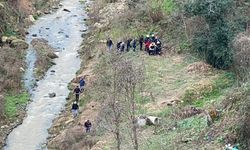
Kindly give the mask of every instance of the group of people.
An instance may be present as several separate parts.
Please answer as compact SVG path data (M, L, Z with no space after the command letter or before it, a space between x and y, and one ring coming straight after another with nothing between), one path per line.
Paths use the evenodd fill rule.
M120 52L127 52L131 49L134 51L136 51L137 46L139 46L139 50L143 50L143 46L145 47L145 51L148 52L149 55L160 55L161 53L162 45L161 41L158 37L153 34L149 35L147 35L144 39L144 36L143 35L138 38L140 39L132 39L130 38L125 41L121 41L117 42L116 47L117 51ZM106 44L108 48L108 50L111 50L113 47L113 41L109 38L108 37Z
M79 86L77 85L74 90L73 92L75 95L75 101L73 103L71 108L73 117L76 118L78 116L79 104L78 106L80 94L84 91L84 88L86 83L84 79L85 78L81 78L79 82ZM85 129L86 133L90 132L92 124L91 124L90 120L85 120L87 121L83 124Z

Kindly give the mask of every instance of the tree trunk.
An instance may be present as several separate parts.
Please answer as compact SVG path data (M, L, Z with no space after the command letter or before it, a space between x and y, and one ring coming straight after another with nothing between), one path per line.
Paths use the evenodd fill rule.
M135 111L136 107L135 109L135 85L133 85L132 88L132 94L131 92L132 96L131 98L132 112L132 129L133 133L134 145L134 149L137 150L138 150L139 147L138 144L137 128L136 124L135 121L136 123Z

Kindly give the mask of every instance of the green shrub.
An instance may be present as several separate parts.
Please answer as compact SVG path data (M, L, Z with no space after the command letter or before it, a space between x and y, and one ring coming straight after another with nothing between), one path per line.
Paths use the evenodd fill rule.
M234 31L230 28L229 23L226 19L227 13L234 10L233 7L233 0L228 0L218 1L214 0L210 1L202 0L196 0L193 2L189 2L185 7L185 12L191 16L199 16L203 17L206 21L208 28L198 32L195 36L192 42L192 45L196 52L206 60L210 64L217 68L221 69L225 69L231 67L233 61L232 60L233 56L232 49L230 44L234 36Z

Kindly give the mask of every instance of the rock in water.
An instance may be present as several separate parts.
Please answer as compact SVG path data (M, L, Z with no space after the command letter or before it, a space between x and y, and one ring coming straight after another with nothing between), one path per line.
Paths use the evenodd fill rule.
M56 97L56 93L52 92L54 93L49 93L49 97L51 98Z
M54 52L50 52L46 55L50 58L53 59L58 58L58 57Z
M70 12L72 11L69 10L64 8L63 11Z

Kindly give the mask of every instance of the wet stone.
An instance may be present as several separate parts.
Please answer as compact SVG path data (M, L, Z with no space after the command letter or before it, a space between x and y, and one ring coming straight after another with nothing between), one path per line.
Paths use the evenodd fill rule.
M37 34L32 34L33 37L37 37Z
M52 92L54 93L49 93L49 97L51 98L56 97L56 93Z
M71 12L71 11L67 9L63 9L63 11L67 12Z

